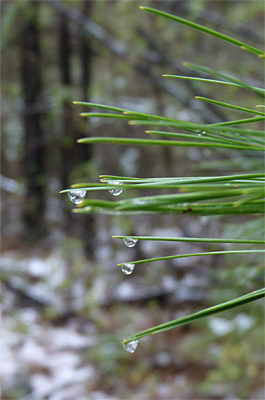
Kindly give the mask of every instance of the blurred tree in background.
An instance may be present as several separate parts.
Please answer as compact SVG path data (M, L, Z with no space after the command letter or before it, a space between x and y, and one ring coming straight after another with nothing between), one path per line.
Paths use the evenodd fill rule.
M262 169L264 160L258 157L254 160L247 152L242 156L231 150L166 148L154 147L82 145L75 140L85 136L112 136L145 137L144 128L128 126L124 121L101 119L84 120L78 114L85 110L72 105L73 100L91 101L196 122L213 123L237 117L236 113L194 100L194 95L217 99L251 108L257 100L237 89L186 81L162 79L161 74L198 75L183 66L183 61L197 62L252 82L260 87L264 87L262 71L252 58L240 50L190 29L140 11L138 5L154 7L215 29L259 47L263 46L264 5L262 1L88 1L22 1L1 1L2 66L1 161L3 300L7 372L3 378L5 399L61 399L140 399L262 399L263 372L264 366L262 355L264 332L257 322L264 314L257 304L249 317L250 306L245 306L239 319L231 312L228 317L199 323L164 334L155 342L147 339L139 353L130 357L121 349L120 340L128 334L182 315L208 302L209 297L220 302L239 287L255 285L261 274L262 260L251 278L249 270L252 260L232 259L233 268L224 268L225 260L216 259L162 264L150 273L143 269L136 272L129 282L125 282L115 265L125 251L110 239L112 234L145 234L150 229L158 234L192 236L219 236L229 219L214 219L185 216L129 217L88 216L72 214L70 202L59 191L78 181L98 182L98 176L103 173L143 177L206 175L221 173L228 168L234 172L250 171L257 165ZM144 244L132 250L134 258L152 255L156 247ZM235 226L229 228L232 235L238 235L240 224L248 222L248 217L234 219ZM161 247L162 254L171 251L188 252L189 248L184 243L182 247ZM214 283L219 290L209 291L209 283ZM248 230L257 233L258 229L250 224ZM109 194L101 192L101 199L108 199ZM72 376L64 381L65 371ZM245 328L239 333L240 323Z
M38 237L44 229L44 222L45 200L44 192L45 184L45 152L43 124L44 111L42 102L43 94L41 71L42 60L41 55L38 21L38 9L39 4L36 2L31 2L31 8L28 13L21 22L21 30L19 36L20 45L21 71L21 81L23 105L24 145L24 158L22 162L25 169L24 173L26 185L27 200L24 204L24 218L27 231L34 237Z

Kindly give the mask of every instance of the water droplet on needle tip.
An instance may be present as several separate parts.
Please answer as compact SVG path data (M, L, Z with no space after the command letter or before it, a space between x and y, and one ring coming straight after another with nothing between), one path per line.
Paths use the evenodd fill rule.
M127 247L131 247L130 248L135 246L138 241L138 240L131 237L127 237L123 239L124 243Z
M109 193L113 195L113 196L117 196L121 194L123 190L122 188L112 188L114 189L109 189ZM118 181L109 181L108 184L113 185L122 185L122 183Z
M73 190L75 191L68 192L68 196L71 202L72 202L77 205L82 203L86 196L86 191L82 190Z
M135 340L128 343L124 344L123 345L124 348L127 352L132 353L136 350L136 349L138 345L139 340L138 342L138 340Z
M121 267L122 272L127 275L131 274L133 272L135 265L136 264L128 263L124 263L126 264L122 264Z

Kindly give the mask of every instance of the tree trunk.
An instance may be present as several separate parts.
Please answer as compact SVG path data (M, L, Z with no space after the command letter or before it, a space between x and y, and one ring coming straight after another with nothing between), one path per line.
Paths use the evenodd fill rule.
M62 147L61 180L62 188L67 188L69 185L70 173L73 167L73 160L74 134L73 111L70 102L68 98L63 101L62 108L62 138L61 143ZM61 15L59 31L59 66L60 78L63 90L71 87L71 75L70 64L71 54L70 35L68 22L64 16Z
M68 188L71 183L71 175L80 163L87 162L91 157L91 146L81 145L76 143L77 139L85 135L85 131L81 125L77 126L75 123L74 113L77 111L73 108L71 101L74 99L67 98L63 103L62 110L62 151L61 182L62 188ZM63 14L61 18L59 40L59 63L61 83L65 89L70 89L72 85L71 66L71 39L68 20ZM93 255L94 243L94 218L91 216L69 214L69 208L67 214L67 228L68 232L78 238L81 238L84 242L86 250L90 256ZM91 50L88 43L87 35L82 32L80 34L80 43L81 79L80 79L82 98L83 101L88 101L88 94L90 79ZM91 2L83 1L83 8L84 14L88 13L91 6Z
M44 190L45 186L44 147L44 132L42 126L43 109L42 96L41 65L41 60L39 36L38 23L38 11L39 5L37 1L33 1L28 4L31 12L24 16L25 19L22 24L21 41L21 56L22 60L21 71L22 90L24 101L24 116L23 114L25 135L24 142L25 149L24 158L24 162L26 185L26 195L24 201L24 210L23 215L25 224L27 229L25 237L28 239L36 239L44 234L44 227L45 195Z

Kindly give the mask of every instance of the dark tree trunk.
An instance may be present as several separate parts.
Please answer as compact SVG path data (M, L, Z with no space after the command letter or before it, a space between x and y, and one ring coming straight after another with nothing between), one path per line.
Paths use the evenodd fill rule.
M61 184L63 188L68 188L71 183L71 175L80 163L87 162L91 157L91 146L81 145L76 143L77 139L85 135L85 128L80 124L75 124L74 113L79 112L73 106L71 100L75 100L69 98L63 102L62 121L62 156L61 179ZM62 15L61 17L59 39L59 62L61 82L65 89L72 87L71 60L71 38L68 21L66 17ZM80 238L84 241L86 249L89 255L93 255L94 243L93 245L94 231L94 217L85 215L71 215L68 211L67 226L67 230L76 237ZM88 95L90 79L91 63L91 51L87 37L83 32L80 32L80 50L81 74L80 81L82 98L79 100L88 101ZM86 16L91 8L91 1L83 1L83 11Z
M62 188L66 188L69 186L70 174L73 167L73 161L74 157L73 153L74 141L74 130L73 113L70 101L70 99L63 100L62 109L62 138L61 142L62 148L61 179ZM64 16L61 16L59 31L59 65L60 77L63 89L71 88L71 71L70 66L71 54L70 35L68 22Z
M83 92L83 101L88 101L89 95L90 76L91 68L92 54L92 50L89 44L88 36L87 36L85 32L81 31L81 59L82 71L81 88ZM83 11L84 15L89 17L91 13L91 10L92 2L88 1L84 1L83 4Z
M31 13L24 15L25 19L22 24L21 41L21 57L22 61L21 70L22 90L24 101L24 123L25 139L24 137L25 148L24 163L26 183L26 194L24 204L24 210L23 214L25 223L27 228L25 237L28 239L36 239L44 234L44 223L45 195L44 190L45 186L44 147L44 132L42 126L43 109L42 102L41 60L39 36L38 23L38 11L39 5L37 1L32 1L29 5L31 9Z
M81 79L82 101L89 102L89 93L91 73L92 51L89 41L88 35L83 31L81 31L81 41L80 45L81 55ZM85 241L86 245L86 250L89 255L93 256L95 245L95 220L93 215L80 215L83 217L82 224L82 235ZM80 146L79 144L80 148L80 153L81 161L87 161L91 160L92 156L92 145L86 146ZM92 9L92 3L94 2L83 0L83 11L84 15L90 17ZM86 136L85 128L80 134L79 137Z

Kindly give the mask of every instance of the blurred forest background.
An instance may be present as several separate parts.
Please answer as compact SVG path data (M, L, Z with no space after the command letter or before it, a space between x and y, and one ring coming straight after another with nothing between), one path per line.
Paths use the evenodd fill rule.
M183 66L183 61L190 61L224 71L264 88L263 72L254 58L231 45L191 29L141 11L138 6L150 6L197 22L261 48L264 44L264 1L145 1L118 0L104 1L5 1L1 0L1 82L2 90L1 131L2 295L2 400L42 400L201 399L264 399L264 327L258 322L264 317L261 303L246 305L237 313L231 312L151 337L144 338L134 355L126 353L120 344L123 338L136 332L229 299L260 287L262 259L252 269L253 257L211 257L173 260L139 268L129 277L124 276L115 264L130 259L218 249L217 245L162 244L143 242L129 250L111 235L137 235L240 237L242 223L250 235L258 235L263 223L244 217L231 219L182 216L135 216L73 215L68 197L58 192L77 182L97 182L100 174L146 177L210 175L214 173L250 171L256 166L263 168L263 160L221 149L148 148L132 146L75 144L77 139L86 136L114 136L145 137L144 127L132 127L122 120L84 119L79 114L87 109L71 104L74 100L95 102L197 122L212 123L236 117L236 113L194 100L195 94L251 108L261 101L237 88L162 78L161 74L199 75ZM110 193L98 192L101 199L111 199Z

